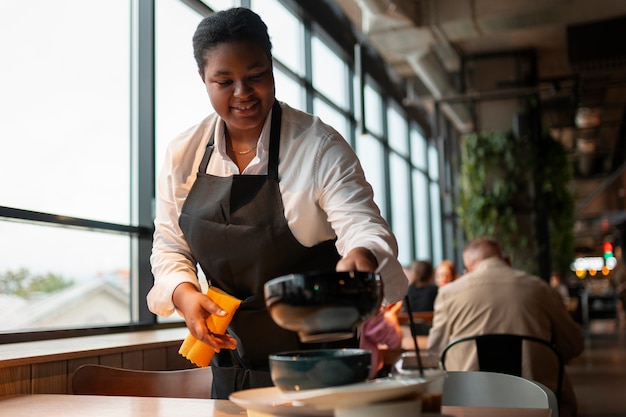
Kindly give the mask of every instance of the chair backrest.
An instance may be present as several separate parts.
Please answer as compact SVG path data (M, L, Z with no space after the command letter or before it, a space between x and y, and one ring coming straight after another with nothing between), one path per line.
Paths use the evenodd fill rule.
M554 393L542 384L520 377L507 374L477 371L451 371L447 373L443 388L442 405L447 406L503 407L520 408L550 408L552 417L558 417L558 404Z
M210 367L168 371L149 371L125 369L92 364L87 364L77 368L72 378L72 389L74 394L91 395L111 395L149 397L200 398L211 398L213 376Z
M537 343L544 346L553 353L558 364L556 371L557 377L557 385L554 393L559 402L562 390L564 370L564 360L553 344L543 339L527 335L507 334L482 334L461 338L453 341L448 344L441 355L441 362L444 369L446 369L446 356L451 348L461 343L470 342L475 342L478 359L479 370L493 372L508 374L518 376L522 376L522 363L523 359L522 350L523 342Z

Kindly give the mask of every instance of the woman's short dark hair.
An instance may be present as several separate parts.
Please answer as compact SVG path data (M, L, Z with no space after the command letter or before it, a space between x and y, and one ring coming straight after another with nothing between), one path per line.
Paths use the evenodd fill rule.
M271 52L272 46L266 25L262 20L259 15L247 8L238 7L224 10L213 14L203 19L199 24L193 37L193 46L195 59L200 70L204 70L206 52L225 42L238 41L248 41L256 43L261 47L271 61Z

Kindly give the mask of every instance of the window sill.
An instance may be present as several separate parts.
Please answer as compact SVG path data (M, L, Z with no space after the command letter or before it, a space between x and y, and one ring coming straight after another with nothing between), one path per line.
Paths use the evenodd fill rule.
M0 368L35 364L61 360L65 360L146 349L180 344L189 332L185 326L165 329L140 331L49 340L28 342L12 343L0 345Z

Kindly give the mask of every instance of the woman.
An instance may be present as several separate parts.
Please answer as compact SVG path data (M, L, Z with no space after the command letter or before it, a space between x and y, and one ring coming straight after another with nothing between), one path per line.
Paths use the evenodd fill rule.
M410 283L407 294L409 301L411 311L415 312L434 311L434 301L437 295L439 287L434 282L434 273L432 263L426 260L414 260L408 270L409 273L408 278ZM403 308L405 312L410 312L406 300Z
M407 281L397 260L397 243L373 200L372 190L352 149L336 131L313 116L296 110L276 100L270 41L266 26L258 15L246 8L233 8L207 17L199 25L193 38L194 56L215 113L179 136L170 144L159 180L153 252L151 260L155 283L148 296L149 310L166 317L178 309L192 335L211 346L217 353L211 363L214 373L214 398L226 398L234 390L271 385L268 370L268 355L276 351L317 347L300 343L295 333L280 328L271 320L264 306L263 285L271 278L290 273L311 270L361 271L372 272L384 261L381 273L384 290L383 305L401 300L407 290ZM211 334L205 320L210 314L223 315L221 308L200 292L196 267L198 263L211 284L243 301L231 323L227 335Z
M435 281L436 285L440 288L457 279L458 276L454 264L449 260L443 260L438 265L435 270Z

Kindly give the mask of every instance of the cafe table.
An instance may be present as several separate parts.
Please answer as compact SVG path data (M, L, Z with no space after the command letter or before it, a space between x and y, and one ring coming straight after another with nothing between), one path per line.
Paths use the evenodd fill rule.
M247 411L228 400L192 399L148 397L99 396L55 394L34 394L5 397L0 398L0 417L184 417L224 417L247 416ZM473 407L443 406L441 416L458 417L550 417L550 409L503 408L495 407ZM424 417L439 416L434 414L425 414Z

